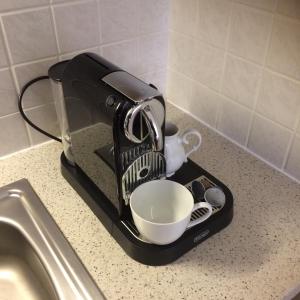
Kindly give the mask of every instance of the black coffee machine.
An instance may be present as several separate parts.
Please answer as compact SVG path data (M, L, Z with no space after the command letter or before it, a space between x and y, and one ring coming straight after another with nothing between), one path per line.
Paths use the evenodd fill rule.
M214 207L213 214L210 218L188 230L178 240L171 244L162 246L152 244L142 238L134 225L129 207L130 195L136 187L147 181L166 178L166 165L164 154L165 101L162 95L155 86L147 84L104 59L92 53L83 53L68 61L64 61L54 65L49 70L49 76L52 80L57 112L61 130L64 149L61 158L62 173L65 178L86 202L113 237L126 252L132 258L142 263L152 265L162 265L173 261L202 241L223 228L229 224L233 215L233 202L232 195L227 187L192 161L185 164L169 179L180 183L191 189L193 182L198 181L207 189L216 186L222 189L226 197L226 203L221 207ZM200 217L204 212L200 210L193 213L192 220Z

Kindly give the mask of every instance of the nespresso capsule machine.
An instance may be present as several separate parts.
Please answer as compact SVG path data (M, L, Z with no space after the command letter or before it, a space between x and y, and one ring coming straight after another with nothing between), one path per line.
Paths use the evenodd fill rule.
M130 196L134 189L144 182L166 178L166 164L164 156L165 101L162 95L155 86L147 84L99 56L91 53L86 53L76 56L71 60L58 63L49 68L49 76L52 80L56 108L60 125L64 150L61 156L61 168L63 176L86 202L105 227L129 256L142 263L150 265L163 265L173 261L210 236L219 231L230 223L233 215L233 196L226 186L195 163L190 160L179 169L170 179L185 185L190 189L194 181L199 181L206 189L217 186L222 189L226 197L225 205L213 207L213 214L209 219L189 229L176 241L171 244L162 246L151 244L140 235L133 222L129 206ZM204 211L199 210L192 213L192 219L196 219L202 215Z

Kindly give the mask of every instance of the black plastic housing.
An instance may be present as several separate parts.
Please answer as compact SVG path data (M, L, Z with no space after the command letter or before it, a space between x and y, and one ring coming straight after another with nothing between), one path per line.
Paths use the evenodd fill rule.
M130 110L136 107L137 103L106 82L103 77L120 72L135 79L149 88L147 84L104 59L104 58L92 53L82 53L70 60L58 63L51 67L48 72L51 79L62 84L63 96L63 104L65 111L67 125L68 123L67 133L73 160L98 187L103 192L113 205L113 209L121 217L127 216L129 212L124 199L128 192L123 186L124 182L123 178L133 161L137 159L138 155L131 155L139 147L144 147L139 154L140 156L150 149L152 144L150 135L138 144L126 137L124 124ZM154 98L165 108L164 99L160 93ZM124 157L130 154L130 161L124 162ZM164 137L164 121L161 126L163 139ZM165 150L161 148L158 152L163 156Z

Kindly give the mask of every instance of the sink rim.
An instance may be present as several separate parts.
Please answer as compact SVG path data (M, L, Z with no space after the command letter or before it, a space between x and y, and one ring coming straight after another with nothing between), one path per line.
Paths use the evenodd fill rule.
M48 274L59 299L85 299L89 300L100 299L105 299L102 293L61 231L32 187L27 179L22 179L0 188L0 221L17 229L25 238L34 250L44 266Z

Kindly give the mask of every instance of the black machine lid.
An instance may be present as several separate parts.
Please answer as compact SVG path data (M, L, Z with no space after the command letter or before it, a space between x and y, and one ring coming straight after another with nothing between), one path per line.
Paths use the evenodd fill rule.
M67 63L71 60L64 60L66 61L59 62L51 66L48 71L48 76L53 80L57 82L61 82L62 81L62 77L65 69L67 65Z
M102 78L102 81L109 85L135 103L138 103L148 99L151 99L161 95L161 93L156 89L147 84L141 80L130 74L124 71L117 71L110 73Z

